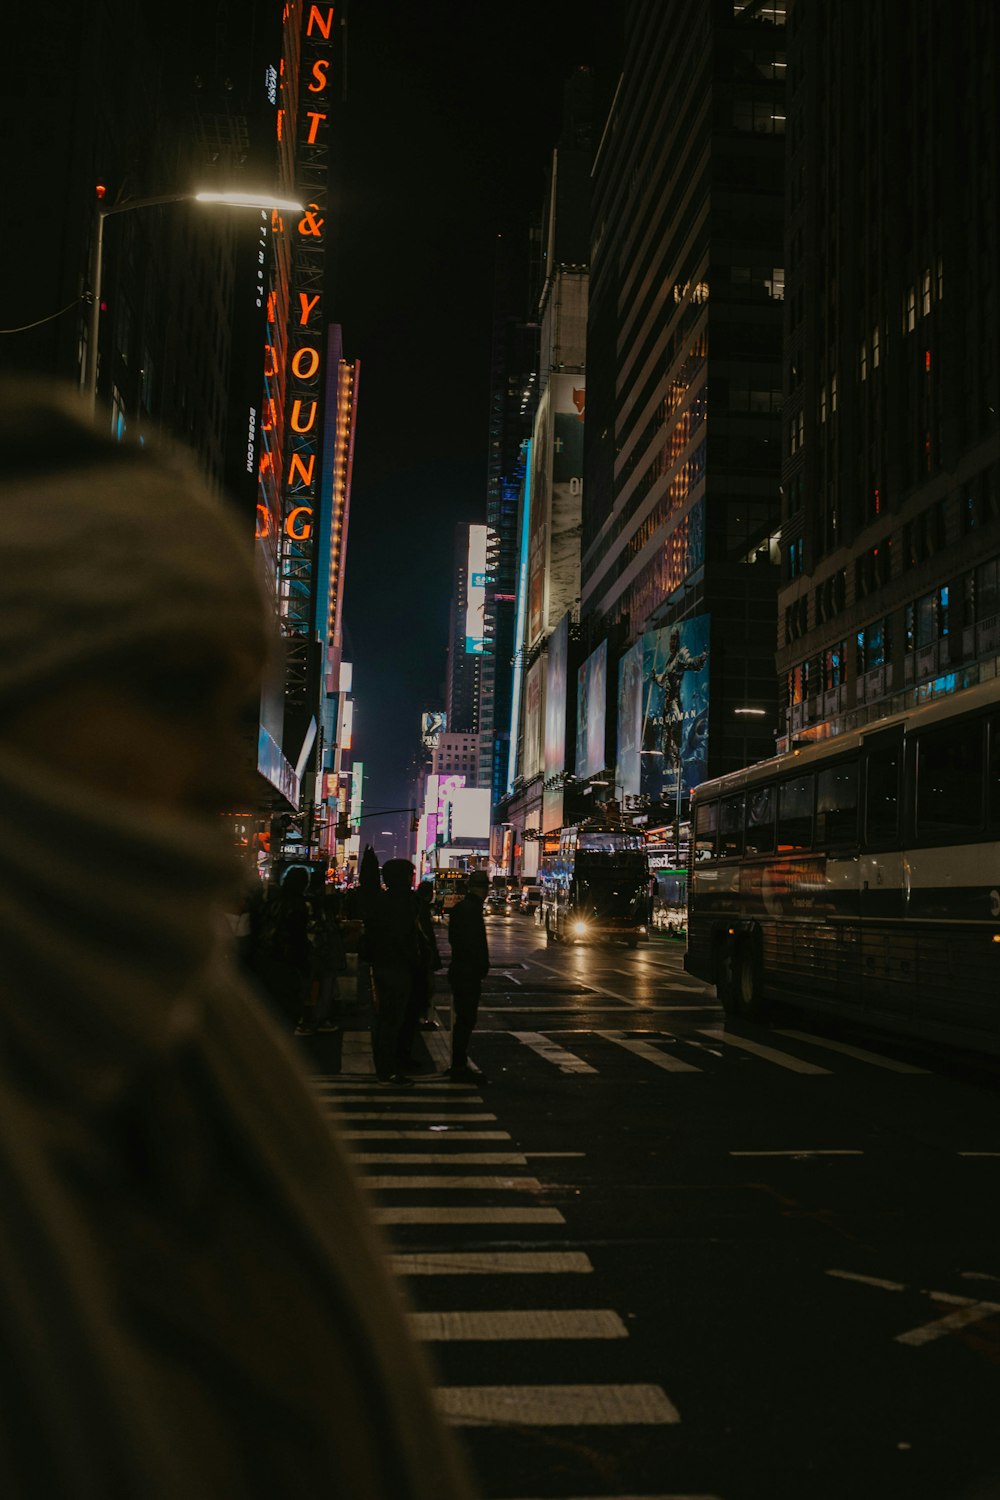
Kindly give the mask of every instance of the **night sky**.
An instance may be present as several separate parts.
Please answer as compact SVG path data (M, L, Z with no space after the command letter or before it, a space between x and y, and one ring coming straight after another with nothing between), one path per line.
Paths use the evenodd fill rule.
M547 162L559 132L563 80L581 63L595 67L599 105L613 92L622 0L516 0L500 5L354 0L350 11L346 150L336 317L344 326L345 353L362 363L345 594L345 657L355 663L355 756L365 762L365 811L409 801L408 765L419 736L419 712L442 705L455 523L485 520L492 301L497 235L526 236L529 220L540 211ZM405 818L365 821L362 843L385 828L404 828Z

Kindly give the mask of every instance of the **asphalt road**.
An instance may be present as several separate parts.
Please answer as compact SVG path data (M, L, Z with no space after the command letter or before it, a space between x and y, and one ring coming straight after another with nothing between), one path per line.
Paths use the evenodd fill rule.
M457 1427L484 1496L502 1500L662 1497L749 1500L891 1497L1000 1497L1000 1075L857 1032L840 1033L795 1016L770 1029L725 1026L711 990L683 974L681 945L659 937L639 949L549 947L527 918L490 921L492 968L471 1056L487 1080L475 1088L448 1085L434 1072L447 1062L447 1029L432 1034L418 1087L401 1096L373 1090L363 1013L347 1014L345 1035L304 1042L323 1106L335 1114L366 1177L435 1370L440 1403ZM440 1019L447 1022L446 983L440 982Z

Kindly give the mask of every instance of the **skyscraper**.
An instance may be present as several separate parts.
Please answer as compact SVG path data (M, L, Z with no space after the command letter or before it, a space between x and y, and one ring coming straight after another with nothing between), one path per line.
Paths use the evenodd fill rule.
M778 656L784 694L786 742L834 733L995 674L1000 648L1000 338L998 244L997 12L987 4L944 9L926 0L902 7L876 0L859 10L794 2L789 7L789 135L782 555Z
M730 770L773 752L776 713L773 656L777 553L783 295L784 4L725 0L632 0L626 12L624 70L600 140L595 164L582 529L581 616L591 640L620 631L627 644L662 629L640 670L647 707L657 665L662 672L673 628L704 645L709 676L707 704L698 716L701 774Z

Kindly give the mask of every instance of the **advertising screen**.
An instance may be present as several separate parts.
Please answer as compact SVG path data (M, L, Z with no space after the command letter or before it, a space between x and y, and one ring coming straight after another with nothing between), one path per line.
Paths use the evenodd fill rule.
M607 673L607 641L603 641L578 670L577 691L577 729L576 776L581 779L594 775L605 767L605 752Z
M569 617L567 613L559 622L548 641L546 676L544 748L544 768L546 779L566 768L565 759Z
M421 717L421 737L423 745L429 749L435 748L439 741L441 734L445 732L447 727L447 717L445 711L425 711Z
M573 375L553 375L541 396L535 418L531 460L532 508L529 541L528 596L526 643L530 648L565 613L579 593L579 531L582 499L584 386Z
M487 527L483 525L471 525L469 529L469 547L467 573L467 599L465 629L465 650L467 654L482 654L484 647L484 618L487 563Z
M542 730L542 711L544 658L539 658L529 667L525 684L522 759L522 775L527 780L539 775L543 769Z
M644 634L619 664L617 777L626 794L641 794L652 801L673 800L679 787L682 802L707 775L710 616L703 615Z

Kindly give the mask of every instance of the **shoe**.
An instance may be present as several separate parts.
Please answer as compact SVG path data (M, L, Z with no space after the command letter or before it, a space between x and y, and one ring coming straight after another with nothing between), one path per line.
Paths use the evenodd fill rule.
M299 1023L294 1030L294 1035L299 1037L306 1036L312 1036L316 1034L318 1030L317 1026L305 1023Z
M385 1078L376 1078L377 1086L387 1088L407 1089L415 1086L413 1079L397 1073Z
M434 1018L421 1018L418 1023L419 1029L428 1031L440 1029L439 1024Z
M328 1020L324 1020L315 1027L316 1032L325 1034L341 1032L342 1027L338 1024Z
M447 1077L452 1081L470 1084L479 1084L487 1082L485 1076L480 1072L475 1072L466 1065L452 1066L447 1071Z

